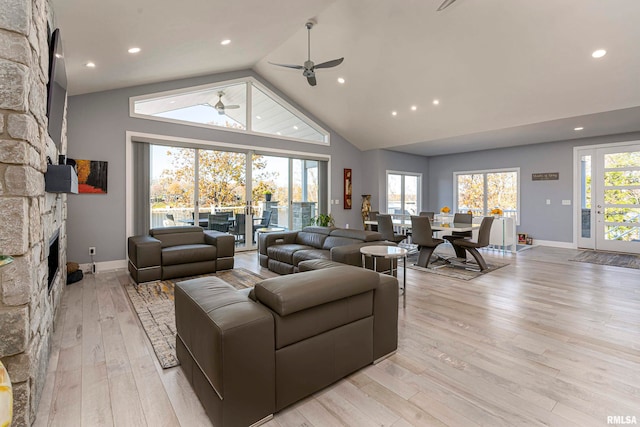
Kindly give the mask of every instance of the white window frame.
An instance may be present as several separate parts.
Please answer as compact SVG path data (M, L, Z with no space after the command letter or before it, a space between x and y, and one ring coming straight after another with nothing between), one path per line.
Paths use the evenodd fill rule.
M491 173L504 173L515 172L517 175L517 196L516 219L516 225L519 226L520 224L521 211L520 207L521 193L521 189L520 182L521 176L519 167L514 167L510 168L490 169L483 170L463 171L457 171L453 172L453 206L457 211L458 203L458 188L457 177L460 175L466 175L481 174L484 176L483 183L484 187L483 196L483 205L485 208L484 216L490 215L491 214L487 211L489 208L487 204L487 189L486 174Z
M130 117L134 118L157 121L224 131L253 135L264 136L309 144L330 145L330 133L306 115L269 89L253 77L249 76L242 78L222 81L201 85L135 96L129 98L129 105ZM238 129L193 122L164 117L160 117L136 113L135 110L135 103L161 97L168 97L185 93L211 89L240 83L246 83L247 92L246 103L246 129ZM319 133L324 136L324 141L314 141L273 134L258 132L252 130L252 113L251 90L252 85L264 93L277 103L304 122Z
M385 181L385 210L389 211L388 210L389 199L388 201L389 192L389 175L402 175L401 198L401 209L404 213L405 201L405 193L404 180L406 176L417 177L418 181L417 185L416 216L422 209L422 196L423 174L416 172L399 171L391 170L386 170ZM388 212L388 214L397 216L399 214L392 214Z

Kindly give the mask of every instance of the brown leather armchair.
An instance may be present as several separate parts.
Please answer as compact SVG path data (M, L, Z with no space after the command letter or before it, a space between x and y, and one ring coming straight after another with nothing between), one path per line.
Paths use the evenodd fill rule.
M169 227L150 229L150 235L133 236L128 238L128 266L131 277L137 283L210 273L221 270L234 268L234 236L216 231L206 231L196 226L186 226L184 227Z
M252 292L240 291L212 276L180 282L176 285L175 300L177 334L176 347L181 366L214 425L219 427L246 426L268 418L274 413L361 368L391 354L397 349L398 299L398 282L394 277L351 266L342 266L334 262L327 268L268 279L256 285Z

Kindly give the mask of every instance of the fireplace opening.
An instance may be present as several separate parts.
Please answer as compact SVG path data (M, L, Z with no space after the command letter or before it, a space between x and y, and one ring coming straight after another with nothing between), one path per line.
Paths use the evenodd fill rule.
M54 234L49 241L48 269L48 292L50 293L53 283L58 272L59 266L59 229Z

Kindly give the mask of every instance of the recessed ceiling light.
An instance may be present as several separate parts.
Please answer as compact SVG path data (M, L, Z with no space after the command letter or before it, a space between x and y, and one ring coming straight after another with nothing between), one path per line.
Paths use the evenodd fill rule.
M281 135L281 132L277 132L276 131L277 135Z
M411 110L414 111L418 110L417 109L417 106L413 105L412 107L411 105Z
M337 79L338 83L343 84L345 83L345 79L342 77L340 77Z
M437 99L434 99L432 103L434 104L432 105L439 105L440 103L441 102Z
M220 44L225 46L230 44L231 42L231 40L229 39L225 39L220 42Z
M298 126L296 124L295 126L294 124L293 129L298 130Z
M397 116L397 111L393 111L391 112L392 116Z
M259 120L263 118L259 115L258 115L255 117Z
M135 53L139 53L141 50L141 48L137 47L133 47L129 49L128 48L128 53L134 54Z
M85 65L86 67L91 68L95 68L96 66L96 64L92 62L87 62Z
M584 127L576 127L575 126L574 131L580 131L584 129Z
M606 55L607 51L603 49L598 49L592 53L592 57L595 58L601 58Z

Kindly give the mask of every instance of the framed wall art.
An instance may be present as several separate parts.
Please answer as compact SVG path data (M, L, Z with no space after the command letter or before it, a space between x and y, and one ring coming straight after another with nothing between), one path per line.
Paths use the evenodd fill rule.
M352 170L345 168L344 171L344 209L352 209Z
M104 161L80 160L75 160L78 177L78 192L86 194L107 194L107 178L108 162Z

